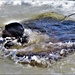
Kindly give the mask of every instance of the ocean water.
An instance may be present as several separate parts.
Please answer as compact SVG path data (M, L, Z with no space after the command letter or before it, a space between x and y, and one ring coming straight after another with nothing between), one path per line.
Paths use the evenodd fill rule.
M47 12L56 12L60 14L62 14L66 16L71 15L69 14L75 13L75 7L74 9L75 3L74 1L66 1L68 0L58 1L60 0L56 1L52 0L53 1L47 0L48 1L43 0L39 1L41 0L29 0L21 2L21 0L14 0L16 1L12 0L8 1L4 0L6 1L0 1L2 2L0 6L0 26L3 27L7 24L13 22L19 22L24 21L29 19L35 15ZM36 22L35 20L35 26L32 26L31 25L30 29L26 29L26 33L27 31L31 37L30 38L29 43L32 45L29 45L25 48L20 50L28 50L30 51L34 49L35 50L37 50L41 48L41 46L43 50L46 50L51 44L52 49L57 49L58 46L58 49L62 49L62 46L67 46L67 49L71 48L73 44L75 46L75 22L73 21L65 21L61 23L58 21L59 22L54 22L50 23L48 20L44 20L41 22ZM54 64L49 65L51 66L47 68L37 67L33 67L29 65L23 65L16 62L16 60L10 60L10 58L7 58L7 56L4 57L0 56L0 74L58 74L56 75L62 74L60 75L65 74L75 74L75 53L72 54L67 56L68 57L62 57L64 58L59 61L55 62L54 60L53 63ZM40 31L39 27L42 29L40 30L44 29L45 30L45 34L41 33L39 34L38 32L42 32L43 31ZM69 17L72 19L75 20L75 15L73 15ZM32 28L33 27L34 30L36 26L37 28L38 33L37 31L36 33L36 31L32 31ZM51 39L50 41L49 39L47 44L46 41L49 37ZM41 39L44 42L40 43ZM74 46L73 49L75 52L75 48ZM15 50L14 48L12 52L16 51ZM0 55L2 55L1 52Z

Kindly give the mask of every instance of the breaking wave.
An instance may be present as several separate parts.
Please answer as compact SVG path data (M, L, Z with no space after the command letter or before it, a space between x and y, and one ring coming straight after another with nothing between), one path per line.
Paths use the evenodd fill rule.
M18 49L5 49L4 46L3 48L1 44L0 49L0 55L4 58L9 58L13 60L17 65L17 63L26 64L30 64L31 66L44 67L50 67L52 63L54 63L65 57L74 53L75 51L75 42L68 42L64 43L60 42L56 43L48 42L50 43L46 43L34 44L24 48Z
M69 55L74 53L75 51L75 22L71 20L65 20L61 22L59 19L50 17L41 16L41 17L36 19L24 21L22 23L24 26L25 27L24 32L26 34L29 36L28 41L29 42L22 45L21 44L15 42L16 41L16 40L17 39L13 40L12 41L16 43L15 44L15 46L11 47L13 48L7 49L4 47L4 43L1 43L0 48L0 54L2 57L11 59L17 63L26 64L30 64L32 66L42 67L46 67L51 66L51 64L56 62L61 59ZM0 38L1 41L3 39L1 38ZM56 13L52 13L50 14L54 14ZM8 37L7 37L7 38L11 39ZM44 18L41 18L42 17Z

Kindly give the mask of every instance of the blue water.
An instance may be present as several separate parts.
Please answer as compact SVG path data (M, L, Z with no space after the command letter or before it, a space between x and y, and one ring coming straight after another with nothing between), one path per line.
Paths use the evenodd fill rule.
M63 42L70 42L68 41L73 42L75 42L75 22L70 20L65 20L62 22L58 20L55 19L45 18L44 19L31 21L27 22L24 23L25 27L25 28L29 28L33 30L37 30L36 31L44 33L50 36L50 37L54 37L60 41Z

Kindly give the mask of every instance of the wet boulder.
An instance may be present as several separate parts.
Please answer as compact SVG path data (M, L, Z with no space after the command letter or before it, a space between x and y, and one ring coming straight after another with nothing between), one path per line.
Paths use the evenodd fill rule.
M4 47L8 49L13 46L14 46L14 43L11 41L7 41L4 46Z
M13 37L17 38L22 37L24 32L24 28L22 24L15 22L13 23L12 23L5 25L5 28L2 32L2 37L4 38L9 37Z
M24 28L22 24L15 22L13 23L12 23L5 25L5 28L2 32L2 38L4 39L4 43L5 43L4 47L8 49L15 46L20 46L17 44L20 44L18 43L23 44L28 42L28 36L24 34ZM14 44L15 39L16 41ZM14 39L13 40L13 38L14 38Z

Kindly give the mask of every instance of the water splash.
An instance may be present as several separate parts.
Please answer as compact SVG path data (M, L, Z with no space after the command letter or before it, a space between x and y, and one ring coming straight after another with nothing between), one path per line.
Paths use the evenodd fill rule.
M52 63L54 63L59 60L69 55L74 53L75 51L75 42L68 42L64 43L60 42L56 43L48 42L50 43L42 43L28 46L24 48L18 49L5 49L4 47L0 47L0 51L1 53L0 54L5 58L9 58L13 60L14 61L16 62L14 63L28 64L30 64L32 66L42 67L46 67L51 66ZM37 52L36 50L35 46L36 47L37 45Z
M46 16L46 18L31 20L26 21L23 23L25 27L24 33L26 33L23 35L27 35L29 36L28 39L28 43L24 43L26 44L20 46L19 44L16 44L16 46L12 48L8 49L5 48L4 45L5 42L3 42L0 46L0 55L5 58L9 58L13 60L16 63L26 64L30 64L32 66L44 67L48 67L52 65L51 64L56 62L61 59L69 55L74 53L75 51L75 37L74 39L75 35L74 36L75 32L75 22L71 20L66 20L62 22L60 22L60 20L55 19L51 18L47 18ZM12 42L16 40L15 38L13 41L12 39ZM15 43L17 43L16 41Z

